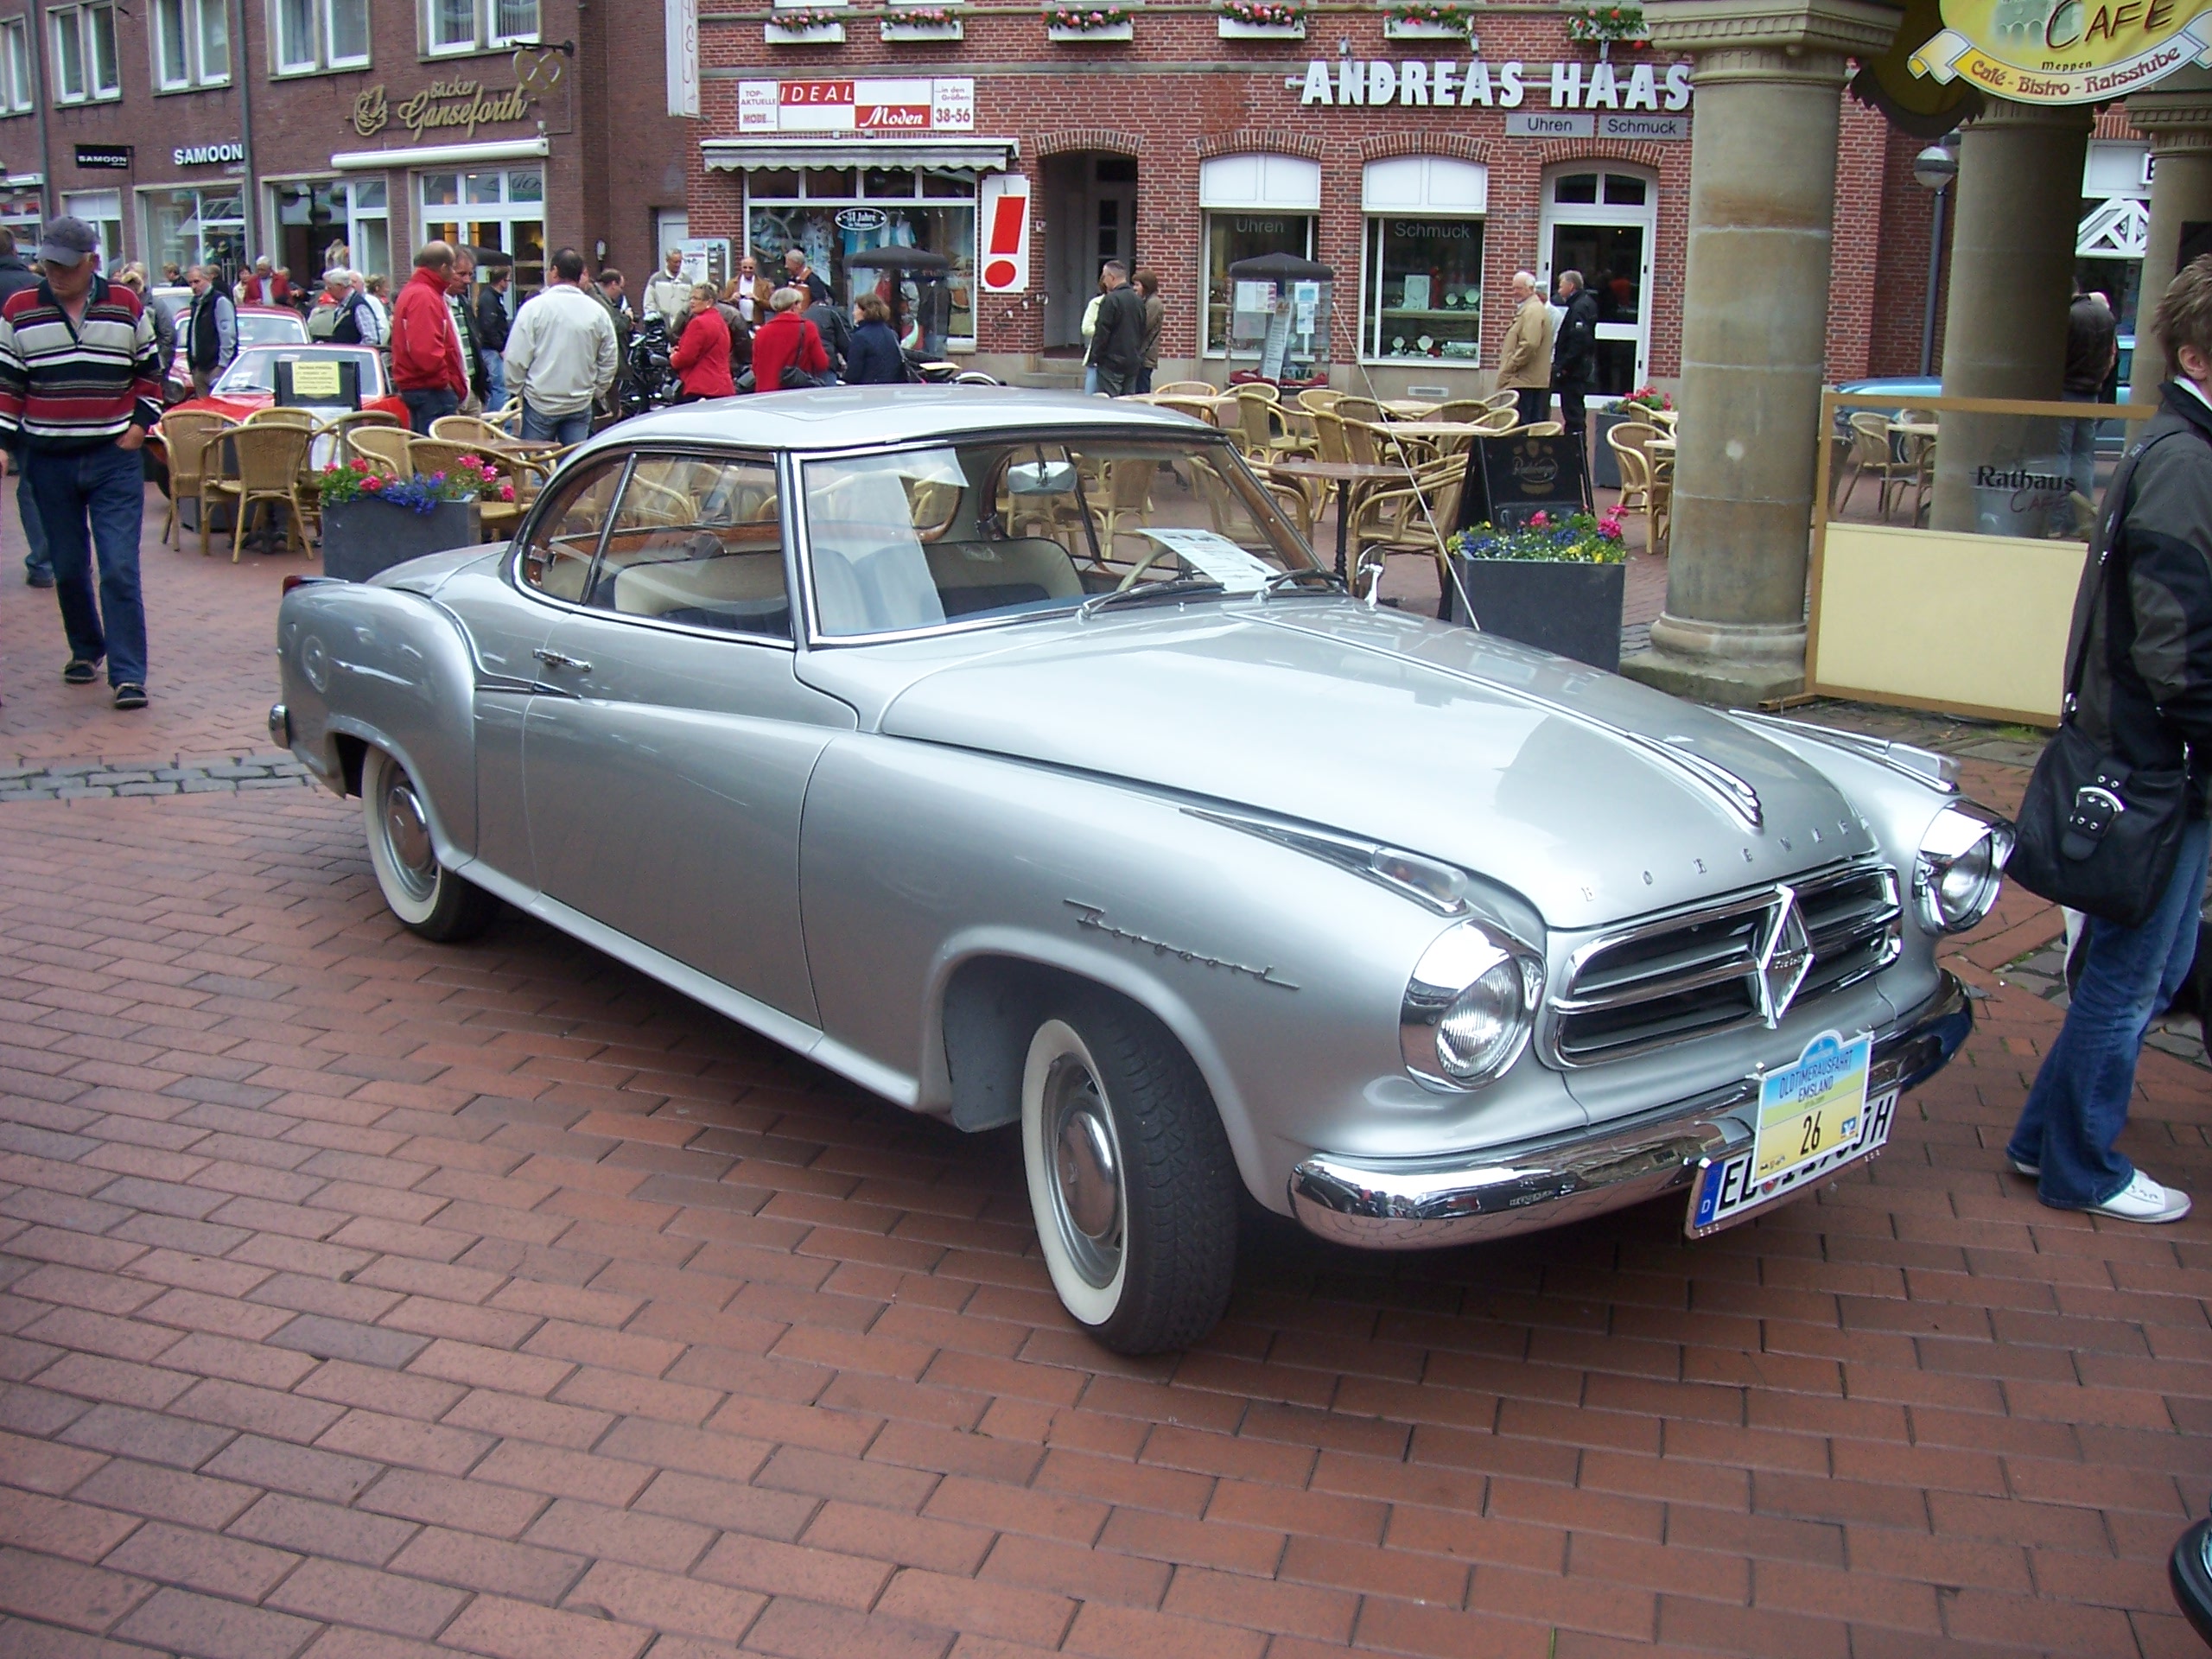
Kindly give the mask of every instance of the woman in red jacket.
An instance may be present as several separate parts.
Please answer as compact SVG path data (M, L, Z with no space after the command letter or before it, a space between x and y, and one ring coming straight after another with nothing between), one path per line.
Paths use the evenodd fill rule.
M679 403L735 395L729 362L731 344L728 330L716 306L715 289L705 283L692 288L689 318L671 359L671 366L683 390Z
M775 290L770 302L772 316L755 330L753 344L753 370L756 392L782 390L785 366L801 369L811 376L826 376L830 363L817 327L798 313L807 296L798 289L785 288Z

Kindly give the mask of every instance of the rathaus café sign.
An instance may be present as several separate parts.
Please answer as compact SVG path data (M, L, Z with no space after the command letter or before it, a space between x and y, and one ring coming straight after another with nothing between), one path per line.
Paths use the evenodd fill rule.
M1493 67L1479 58L1463 63L1450 60L1312 60L1304 76L1299 100L1301 105L1520 108L1534 92L1554 110L1680 111L1693 100L1688 64L1618 66L1607 60L1534 65L1510 60Z

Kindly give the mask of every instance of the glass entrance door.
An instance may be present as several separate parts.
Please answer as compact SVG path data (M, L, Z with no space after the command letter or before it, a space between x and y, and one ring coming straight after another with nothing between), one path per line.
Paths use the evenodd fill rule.
M454 173L425 173L420 176L422 223L428 238L503 252L512 258L516 302L543 287L546 254L544 237L543 172L535 167Z
M1656 188L1640 175L1593 171L1564 174L1549 181L1545 195L1545 268L1541 274L1548 290L1554 290L1560 272L1576 270L1598 303L1596 375L1592 394L1601 397L1627 396L1644 382L1649 346L1648 296Z

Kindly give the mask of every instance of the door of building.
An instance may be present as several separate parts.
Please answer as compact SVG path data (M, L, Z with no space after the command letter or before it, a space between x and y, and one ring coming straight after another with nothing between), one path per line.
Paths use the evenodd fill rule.
M1118 259L1134 272L1137 252L1135 229L1138 164L1134 157L1096 152L1082 152L1048 158L1043 164L1040 193L1046 227L1044 334L1047 349L1081 346L1081 321L1090 298L1098 292L1099 267L1108 259Z
M1647 372L1649 334L1649 303L1657 188L1656 182L1641 174L1573 164L1547 178L1544 197L1541 279L1548 293L1554 291L1560 272L1579 270L1598 304L1595 396L1624 397L1641 385Z
M419 174L420 220L427 237L505 254L512 260L516 302L543 287L546 262L543 168L531 166L463 172L436 172ZM479 253L479 281L483 279L484 254Z

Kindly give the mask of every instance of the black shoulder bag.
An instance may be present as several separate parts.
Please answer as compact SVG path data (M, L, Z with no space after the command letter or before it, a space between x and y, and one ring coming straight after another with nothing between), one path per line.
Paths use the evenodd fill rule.
M2140 926L2155 911L2171 882L2190 808L2187 768L2134 768L2089 740L2075 725L2075 705L2100 609L2110 611L2112 583L2125 576L2125 560L2113 567L2112 547L2124 538L2123 525L2133 473L2143 454L2162 437L2132 451L2107 493L2107 516L2095 552L2096 588L2069 658L2061 724L2039 757L2024 796L2017 826L2018 840L2005 873L2029 892L2122 927Z

